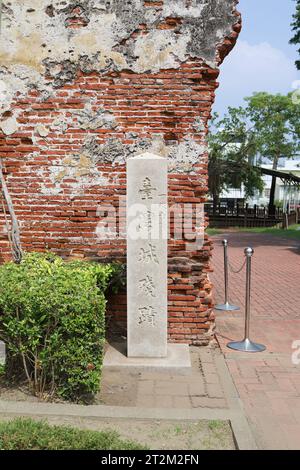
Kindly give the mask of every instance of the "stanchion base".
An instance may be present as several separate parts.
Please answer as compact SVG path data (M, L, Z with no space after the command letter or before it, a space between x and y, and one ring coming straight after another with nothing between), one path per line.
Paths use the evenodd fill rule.
M240 310L240 307L232 305L227 302L228 303L216 305L214 308L217 310L226 311L236 311Z
M227 347L234 350L245 352L251 352L253 353L258 352L262 352L266 350L265 346L261 344L255 343L248 339L238 342L231 342L227 344Z

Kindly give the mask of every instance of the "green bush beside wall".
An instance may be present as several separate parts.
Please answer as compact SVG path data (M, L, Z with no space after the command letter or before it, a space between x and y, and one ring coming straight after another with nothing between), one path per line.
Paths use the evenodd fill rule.
M35 395L46 397L60 396L65 399L76 401L94 394L99 390L105 337L105 310L106 306L105 291L111 278L118 269L113 265L104 265L82 261L65 262L59 257L51 253L27 253L20 264L8 263L0 267L0 339L6 343L8 357L5 368L7 376L24 373Z

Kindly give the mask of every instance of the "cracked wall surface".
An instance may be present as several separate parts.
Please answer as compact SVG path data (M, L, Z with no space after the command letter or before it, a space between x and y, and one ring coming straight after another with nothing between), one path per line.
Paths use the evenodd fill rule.
M126 195L126 159L146 151L151 151L167 158L169 166L169 204L183 205L189 203L197 207L205 201L207 190L207 156L206 136L219 73L219 65L235 44L241 27L241 18L236 9L238 0L2 0L0 47L0 150L6 178L21 226L22 242L24 250L53 250L63 256L107 260L125 260L125 239L102 241L97 238L99 218L99 204L118 208L119 197ZM169 335L172 340L197 344L209 341L213 332L211 285L208 278L211 244L207 237L203 249L187 250L186 240L169 240ZM0 212L0 260L8 259L10 253L4 214ZM113 315L122 316L126 300L118 299ZM119 213L118 224L125 214Z
M56 89L75 81L79 73L119 73L123 71L139 74L152 74L171 69L177 70L190 59L199 60L215 70L221 60L220 47L237 33L239 26L239 17L236 11L236 0L173 0L167 1L119 0L83 0L79 1L21 0L8 1L4 0L2 6L0 57L0 109L2 113L0 128L5 135L11 135L19 129L18 118L19 110L8 116L16 97L26 97L31 90L38 90L41 101L46 102L55 96ZM80 128L88 130L117 127L118 123L111 109L96 109L87 99L84 103L84 109L72 113ZM180 144L178 150L163 151L172 157L171 170L175 167L176 154L183 170L195 162L196 145ZM205 130L206 118L201 123L201 116L196 116L194 130ZM125 146L122 155L131 155L131 147ZM135 147L138 152L145 145L136 143ZM192 134L184 138L186 142L193 138ZM121 156L117 156L116 161L122 161ZM99 147L105 153L105 147ZM111 147L111 141L106 146Z
M136 0L87 0L83 1L19 0L10 1L4 0L2 7L2 44L0 57L2 65L21 66L42 74L46 69L54 78L62 75L61 80L71 79L75 67L80 66L82 70L96 70L100 71L129 69L137 73L149 71L153 72L170 67L179 68L181 62L190 57L201 59L214 66L219 62L216 53L219 44L232 33L232 28L237 22L235 7L237 2L233 0L172 0L163 2Z

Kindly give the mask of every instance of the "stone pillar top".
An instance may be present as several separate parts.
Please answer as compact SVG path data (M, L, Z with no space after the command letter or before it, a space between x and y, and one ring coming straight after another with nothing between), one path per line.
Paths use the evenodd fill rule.
M162 156L150 152L146 152L129 158L128 160L145 159L157 159L166 160L166 158Z

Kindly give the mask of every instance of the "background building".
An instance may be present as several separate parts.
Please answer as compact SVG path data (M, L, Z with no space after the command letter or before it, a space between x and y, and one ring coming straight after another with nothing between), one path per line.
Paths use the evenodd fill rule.
M246 199L245 196L245 192L243 188L239 189L229 189L221 193L220 201L229 200L236 200L247 203L251 206L257 205L261 207L268 207L272 180L272 177L267 175L263 175L264 189L261 194L258 190L254 197ZM289 207L291 209L300 205L300 188L295 186L286 184L279 178L277 177L275 197L276 205L285 209ZM290 160L282 158L279 163L278 170L287 173L292 173L292 174L300 177L300 157L293 160ZM263 163L260 166L268 169L272 169L272 165Z

